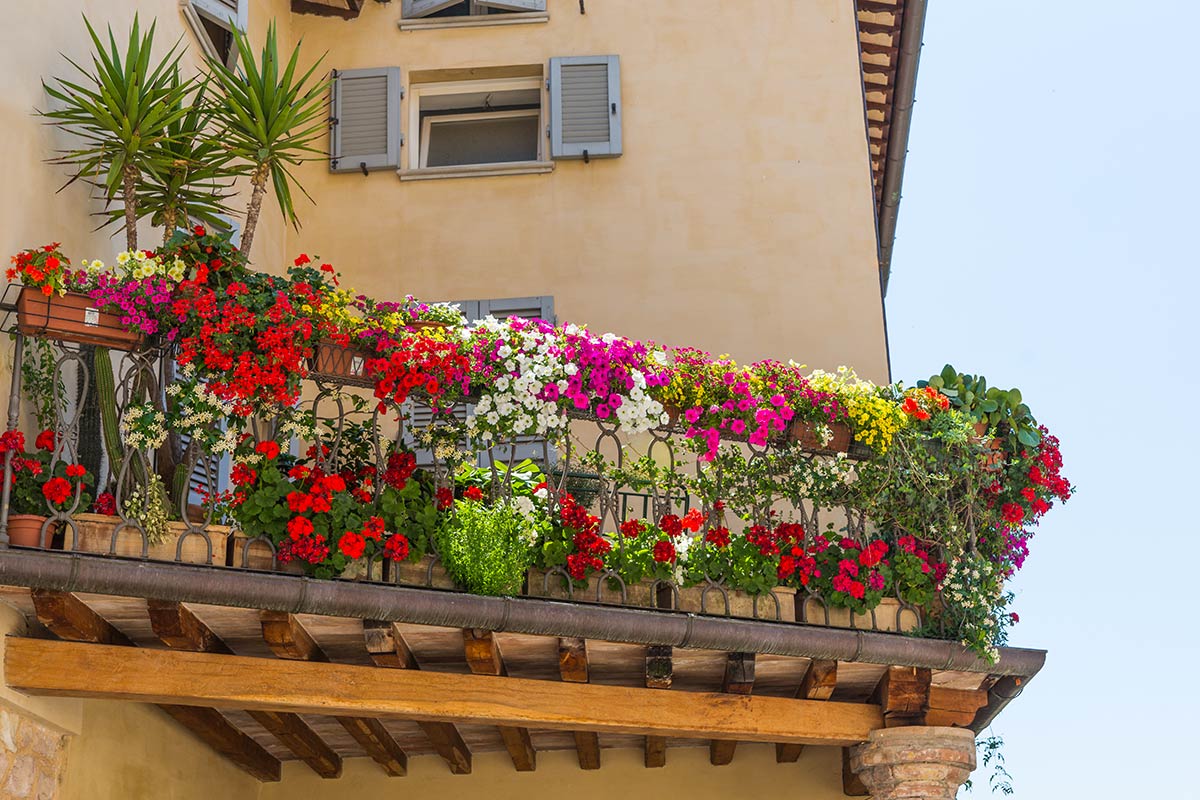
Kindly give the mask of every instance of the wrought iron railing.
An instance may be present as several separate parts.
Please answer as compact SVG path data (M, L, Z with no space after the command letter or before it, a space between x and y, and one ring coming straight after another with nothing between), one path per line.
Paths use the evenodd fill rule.
M613 569L602 570L581 590L561 566L530 577L527 593L585 602L615 603L716 615L742 615L768 620L884 630L918 630L927 625L926 610L906 601L898 591L883 605L859 616L838 608L809 586L794 594L777 589L760 595L744 595L709 575L689 586L677 579L660 579L629 587ZM553 448L543 440L536 448L553 497L572 484L608 532L615 532L629 516L653 518L700 508L710 523L720 513L680 488L618 484L605 472L589 469L587 453L598 454L619 468L644 455L676 473L701 469L688 449L680 446L683 430L666 426L632 438L621 435L615 423L584 414L570 416L566 446ZM219 453L208 452L200 441L184 441L173 434L167 444L187 476L187 488L176 496L177 535L172 560L246 571L291 572L277 557L275 543L268 537L245 538L229 520L217 518L200 495L220 488L228 465ZM72 502L56 505L47 501L42 534L56 533L56 548L93 558L151 558L152 540L139 518L126 509L126 499L160 468L165 452L108 444L97 481L114 495L116 516L102 526L102 546L97 546L96 521L85 514L78 485ZM318 419L328 420L314 455L319 465L336 471L349 425L364 424L372 431L371 448L381 462L388 443L414 444L406 418L464 419L469 399L433 415L420 399L410 398L405 408L373 399L369 380L314 373L307 379L303 402ZM52 466L79 461L84 406L93 370L80 345L52 342L53 426L59 434L50 457ZM110 353L116 379L112 398L119 420L133 403L166 402L166 388L173 379L173 362L169 348ZM865 542L870 525L860 512L847 508L822 508L804 500L790 503L788 510L802 525L807 537L833 519L841 535ZM448 589L435 552L413 568L401 569L386 563L369 562L355 580ZM478 462L491 472L495 493L510 492L518 454L530 452L527 439L519 449L513 442L498 442L478 452ZM23 357L31 338L15 331L7 428L16 431L22 423ZM14 453L4 454L4 486L0 501L0 547L8 547ZM453 480L446 460L434 452L427 465L437 487L450 487ZM768 496L761 499L750 522L768 523L784 500ZM278 419L255 418L248 431L261 440L277 436ZM762 459L784 445L773 441L762 447L740 442L748 460ZM709 547L702 534L693 537L691 547ZM623 537L615 535L611 546L624 547Z

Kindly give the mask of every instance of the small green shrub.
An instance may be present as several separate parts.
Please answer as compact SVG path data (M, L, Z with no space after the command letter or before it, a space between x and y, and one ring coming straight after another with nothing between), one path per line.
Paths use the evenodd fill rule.
M449 574L461 585L472 593L487 595L513 595L521 590L526 572L531 563L531 538L536 539L536 532L531 521L516 507L503 501L491 507L472 500L456 501L454 515L447 517L437 530L435 536L439 554Z

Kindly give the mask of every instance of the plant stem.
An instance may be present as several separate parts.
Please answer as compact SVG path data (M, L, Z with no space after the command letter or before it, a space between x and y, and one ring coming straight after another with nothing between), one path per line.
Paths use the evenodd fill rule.
M138 176L137 167L128 161L123 168L123 200L125 220L125 228L128 251L137 251L137 221L136 198L136 187Z
M245 226L242 234L240 250L249 257L252 243L263 200L265 195L266 181L270 171L270 164L264 163L259 165L251 177L252 191L247 210Z

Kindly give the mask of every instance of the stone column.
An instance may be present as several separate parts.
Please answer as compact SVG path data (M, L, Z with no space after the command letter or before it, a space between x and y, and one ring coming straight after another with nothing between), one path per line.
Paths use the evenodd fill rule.
M965 782L976 765L975 735L971 730L959 728L914 726L882 729L871 732L868 742L853 749L850 766L866 786L874 800L954 800L960 786Z

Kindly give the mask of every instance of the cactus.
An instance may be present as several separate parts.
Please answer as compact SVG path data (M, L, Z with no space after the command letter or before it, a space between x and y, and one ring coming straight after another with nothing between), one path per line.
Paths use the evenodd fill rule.
M110 475L115 477L119 472L124 456L121 443L115 381L111 359L107 348L97 347L94 354L93 371L104 446L108 457Z

